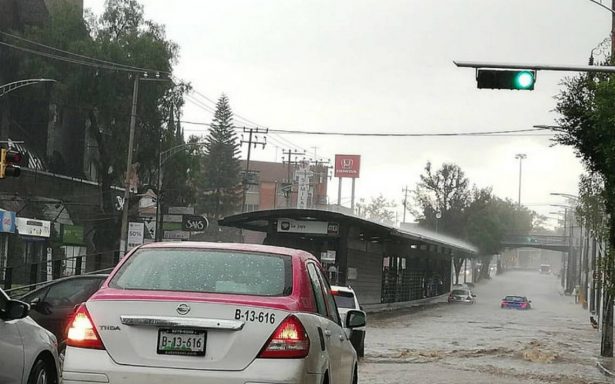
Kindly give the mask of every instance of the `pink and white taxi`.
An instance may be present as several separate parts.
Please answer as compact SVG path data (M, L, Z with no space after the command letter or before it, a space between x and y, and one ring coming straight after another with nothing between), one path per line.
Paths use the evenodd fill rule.
M183 242L179 243L157 243L141 246L123 258L99 291L78 309L69 325L63 375L63 384L90 383L135 384L210 383L358 383L357 356L343 329L365 326L365 314L361 311L349 311L343 325L340 320L330 286L317 259L310 254L300 250L258 245Z

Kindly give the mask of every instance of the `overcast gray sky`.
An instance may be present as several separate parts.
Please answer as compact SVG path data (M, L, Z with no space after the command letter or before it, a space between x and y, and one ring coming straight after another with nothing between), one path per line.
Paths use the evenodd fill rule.
M531 128L535 124L553 124L555 116L553 110L561 79L574 73L540 72L534 92L476 90L474 70L454 67L452 60L473 60L586 65L591 50L610 34L610 13L587 0L274 0L174 0L142 0L147 17L166 26L168 37L181 46L176 75L192 83L195 89L213 99L226 92L236 113L269 128L320 131L373 132L464 132ZM269 147L251 152L257 160L280 161L282 149L306 149L332 159L337 152L362 155L361 177L357 182L357 198L381 194L401 202L403 185L414 187L426 162L453 162L461 166L474 184L493 187L498 196L517 200L518 168L515 153L527 153L524 163L522 202L543 215L554 209L547 204L562 202L549 192L576 193L578 176L584 169L569 147L553 146L548 137L359 138L269 134ZM184 111L184 120L210 122L213 115L189 102ZM84 0L87 7L100 14L103 0ZM337 199L337 181L333 180L328 190L332 203ZM202 127L185 125L189 134L206 134ZM344 201L349 204L350 180L345 181Z

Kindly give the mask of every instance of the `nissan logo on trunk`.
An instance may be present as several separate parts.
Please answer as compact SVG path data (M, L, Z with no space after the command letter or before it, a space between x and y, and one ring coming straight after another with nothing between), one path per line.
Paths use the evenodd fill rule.
M189 313L191 308L186 304L183 303L179 305L176 310L178 314L183 315L185 315Z

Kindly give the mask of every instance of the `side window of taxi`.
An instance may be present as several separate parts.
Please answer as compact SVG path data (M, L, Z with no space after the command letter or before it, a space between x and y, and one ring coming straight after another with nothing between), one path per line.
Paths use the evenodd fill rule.
M331 288L327 280L321 270L317 268L317 273L322 286L325 298L325 303L327 307L328 313L328 317L334 322L341 325L341 324L337 307L335 300L331 292Z
M327 317L327 307L319 279L317 270L316 266L312 263L308 263L306 266L307 268L311 286L314 297L316 304L318 314Z

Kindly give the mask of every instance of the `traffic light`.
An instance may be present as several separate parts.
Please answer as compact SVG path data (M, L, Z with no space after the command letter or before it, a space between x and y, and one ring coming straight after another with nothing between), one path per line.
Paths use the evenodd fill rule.
M536 71L530 70L503 70L477 69L477 84L479 89L500 89L523 90L533 90L536 79Z
M18 166L21 162L23 157L20 152L6 149L0 149L0 179L4 178L8 176L14 177L18 177L20 174L20 167Z

